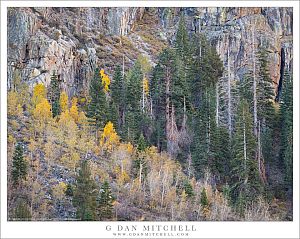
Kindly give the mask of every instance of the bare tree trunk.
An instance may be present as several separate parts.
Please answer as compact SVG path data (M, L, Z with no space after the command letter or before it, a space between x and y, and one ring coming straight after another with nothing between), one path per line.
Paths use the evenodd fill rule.
M232 136L232 115L231 94L231 75L230 62L229 45L228 47L228 51L227 55L228 59L227 67L228 75L227 85L228 85L227 89L228 101L228 126L230 139Z
M161 207L163 207L164 199L165 187L165 183L163 178L163 186L161 198Z
M261 140L261 130L260 121L258 121L258 133L257 138L258 146L257 144L258 149L257 151L258 159L257 157L259 173L262 183L266 183L266 178L264 165L262 153Z
M125 96L123 95L125 91L124 77L125 75L125 57L123 53L123 58L122 73L122 94L124 98ZM125 115L124 102L122 105L122 124L124 127L125 123Z
M207 135L207 147L208 145L207 150L208 155L210 151L210 129L211 131L210 126L211 126L210 119L210 113L208 110L208 120ZM210 97L209 97L206 89L206 97L208 101L208 109L210 109Z
M145 76L143 77L142 86L142 111L144 114L145 102L145 89L144 84Z
M139 187L141 187L142 181L142 174L143 166L142 162L140 162L140 166L139 175Z
M219 94L218 83L216 83L216 125L218 128L219 124Z
M170 73L168 68L167 67L166 74L166 106L165 110L166 118L166 131L167 145L169 144L170 138Z
M192 158L190 152L187 158L188 158L188 177L190 180L191 174L192 162Z
M254 134L257 138L257 85L256 72L255 47L255 36L254 25L252 28L252 51L253 69L253 107L254 125Z
M246 172L247 166L247 152L246 137L246 127L245 122L244 107L243 110L243 139L244 151L243 149L244 153L244 169Z

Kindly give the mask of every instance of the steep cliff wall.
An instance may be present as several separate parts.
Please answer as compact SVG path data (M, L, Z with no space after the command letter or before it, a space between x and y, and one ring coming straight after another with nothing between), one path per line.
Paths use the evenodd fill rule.
M117 63L125 62L126 67L130 66L139 54L145 54L154 65L158 51L168 43L173 41L181 12L185 14L189 31L205 33L211 44L215 45L226 69L230 71L233 78L239 80L252 67L255 60L253 52L261 43L269 48L270 68L276 91L280 88L283 71L291 69L293 56L292 49L292 41L293 13L291 8L154 8L10 8L8 14L8 87L10 87L14 71L18 69L21 73L22 79L32 85L39 81L49 85L50 75L54 71L58 74L64 89L71 95L82 89L87 89L88 83L97 64L110 70Z

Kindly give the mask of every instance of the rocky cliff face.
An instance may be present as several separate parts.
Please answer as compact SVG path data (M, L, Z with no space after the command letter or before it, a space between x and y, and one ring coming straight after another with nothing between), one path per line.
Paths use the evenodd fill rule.
M169 43L173 41L181 12L186 16L189 32L203 32L212 44L216 46L226 70L224 74L230 72L230 77L239 80L253 65L255 58L253 52L261 43L269 48L270 71L273 79L276 91L280 90L281 81L284 70L291 70L293 56L292 49L292 37L293 15L292 8L149 8L11 8L8 12L8 87L10 87L13 74L17 69L21 74L21 78L31 86L38 82L44 82L47 86L50 81L50 75L54 70L58 75L64 89L71 95L87 87L96 65L107 68L108 73L116 63L124 63L126 68L131 65L140 53L148 57L151 63L155 64L157 54Z

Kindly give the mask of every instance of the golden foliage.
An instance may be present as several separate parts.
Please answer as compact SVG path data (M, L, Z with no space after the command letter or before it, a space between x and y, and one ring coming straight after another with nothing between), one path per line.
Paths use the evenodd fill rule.
M77 124L79 117L79 116L77 104L77 99L75 96L72 100L72 104L70 110L70 115L74 120Z
M112 122L109 121L105 126L103 132L101 136L100 145L102 148L110 152L111 152L115 145L116 146L118 144L120 139L115 130Z
M23 110L19 102L19 95L18 93L14 91L10 91L9 93L8 91L7 105L8 109L7 107L8 112L7 112L9 116L16 116L20 117L23 113Z
M35 118L43 122L45 122L49 120L52 116L51 111L51 106L48 101L48 100L44 98L36 106L33 113L34 117Z
M60 126L64 127L65 126L71 121L74 121L70 114L70 111L68 110L66 110L61 113L61 114L58 122Z
M16 142L16 140L13 135L8 135L7 143L10 144L15 144Z
M144 93L147 97L149 94L149 82L147 78L144 78L143 81L143 87Z
M71 116L69 110L65 110L67 111L61 113L58 123L59 129L63 135L63 139L68 146L72 149L76 146L77 142L77 133L78 129L77 125L74 120Z
M109 90L110 83L111 81L108 75L106 73L105 75L104 69L101 69L100 71L100 75L102 79L102 84L104 88L104 92L107 93Z
M61 112L65 112L68 108L68 96L66 92L64 91L63 91L60 96L60 104Z
M35 106L40 103L41 103L42 100L46 98L46 93L47 95L46 88L44 85L45 84L38 84L34 86L33 92L32 103L33 101L33 106Z

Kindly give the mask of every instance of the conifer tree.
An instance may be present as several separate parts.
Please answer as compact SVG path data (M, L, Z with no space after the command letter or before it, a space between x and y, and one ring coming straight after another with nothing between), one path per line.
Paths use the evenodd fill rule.
M141 104L142 88L142 84L143 76L139 62L136 62L134 66L128 74L127 76L126 99L126 103L125 126L125 138L129 141L135 143L138 138L142 128L142 115Z
M116 127L119 134L123 136L124 125L125 121L125 104L126 102L124 101L125 97L125 85L121 70L121 66L120 68L119 64L116 68L113 79L113 83L111 86L111 95L114 106L115 108L116 106L116 110L117 116L116 114L117 122Z
M281 133L280 156L282 162L283 162L285 170L285 179L287 183L291 183L293 179L293 78L287 73L285 73L283 86L282 93L282 99L280 104L281 126L282 131Z
M200 35L194 37L191 44L193 55L193 66L189 74L190 79L191 103L191 108L190 112L192 119L190 125L193 136L191 148L191 152L193 163L195 170L195 176L198 178L203 176L206 168L213 169L216 173L217 167L221 170L221 168L215 165L220 161L215 159L219 154L217 144L218 133L217 124L218 119L216 117L217 106L216 85L218 80L222 75L223 69L222 64L216 51L213 47L210 46L204 36Z
M12 166L12 179L15 186L17 184L21 181L19 180L25 179L25 178L27 174L27 163L24 158L23 153L23 146L20 142L16 144L16 145L13 157Z
M97 198L98 190L97 186L91 176L91 172L87 161L82 161L81 166L79 173L76 178L76 183L74 193L73 203L74 205L77 209L76 216L78 219L86 221L87 220L95 220L96 218L96 208L97 204L96 200Z
M144 137L142 133L141 132L139 139L138 138L137 149L140 151L144 151L147 147L147 142L146 142Z
M195 196L195 194L193 188L191 184L187 179L184 183L184 188L185 192L189 198L191 198Z
M189 51L189 39L188 32L187 32L185 19L183 14L181 14L175 40L175 48L181 59L186 59Z
M112 218L113 214L113 203L115 199L114 198L112 194L111 189L107 181L105 181L102 186L100 190L100 194L98 200L97 212L99 220L110 219Z
M210 165L211 171L214 175L219 177L222 181L226 179L228 177L230 177L229 170L230 164L230 160L232 156L231 151L232 151L232 147L229 135L228 129L224 127L217 127L215 126L211 129L213 129L211 137L211 156L212 160Z
M271 78L269 70L268 53L267 49L263 47L260 47L258 53L258 58L259 74L257 87L258 109L258 120L265 122L265 126L263 123L262 126L271 127L272 127L273 123L272 121L274 118L274 107L275 95L272 78Z
M104 127L105 123L106 121L107 123L108 107L108 103L106 99L106 96L102 82L100 72L98 68L95 71L93 79L91 81L89 92L90 101L88 105L87 116L89 118L90 118L92 124L96 126L97 129L102 128Z
M57 75L53 74L51 77L50 90L50 100L52 108L52 116L55 117L60 114L60 103L59 105L60 93L59 84Z
M256 142L255 137L253 133L253 125L252 116L249 110L249 105L246 100L242 99L238 107L238 112L236 120L236 131L234 137L234 156L231 165L232 170L231 171L232 187L233 197L237 202L242 203L238 200L242 200L244 205L254 199L258 195L262 192L263 188L260 179L258 166L256 162Z

